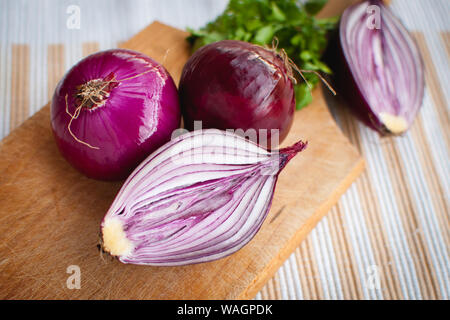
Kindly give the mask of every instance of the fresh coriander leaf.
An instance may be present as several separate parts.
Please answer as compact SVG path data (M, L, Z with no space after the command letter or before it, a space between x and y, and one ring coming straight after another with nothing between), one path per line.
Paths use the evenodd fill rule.
M300 33L298 33L292 37L290 41L290 43L294 46L299 47L303 47L304 45L304 39L302 34Z
M332 70L324 63L320 61L317 60L314 62L318 69L319 70L323 72L328 74L332 74Z
M318 28L323 28L326 30L333 30L338 22L340 18L339 16L335 16L335 17L326 18L316 19L316 24L320 27Z
M245 29L246 29L251 32L252 32L264 26L262 22L259 20L250 20L244 23Z
M282 22L286 21L286 17L285 15L276 4L277 3L273 2L271 4L272 13L275 20Z
M275 30L274 26L270 25L266 25L268 26L263 27L257 31L257 32L254 38L255 43L262 45L269 43L273 39L275 31Z
M306 50L304 51L302 51L300 55L300 58L305 61L309 61L310 60L314 58L312 57L314 57L312 53Z
M245 30L241 27L236 30L235 39L238 40L243 40L246 36L247 32L246 34Z

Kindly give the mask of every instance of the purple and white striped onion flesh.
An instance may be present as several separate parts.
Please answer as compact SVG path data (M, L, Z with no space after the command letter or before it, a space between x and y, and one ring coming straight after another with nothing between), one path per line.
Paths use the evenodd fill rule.
M358 117L369 126L383 135L397 135L402 134L408 130L422 105L425 85L424 76L424 68L421 55L417 45L413 38L401 22L381 0L371 0L356 4L346 9L341 18L339 29L339 39L338 44L331 44L334 57L329 63L334 66L336 79L335 84L339 93L343 94Z
M186 133L172 140L158 149L139 165L125 182L101 223L101 241L102 249L124 263L161 266L175 266L206 262L222 258L236 252L251 240L260 228L269 211L279 173L294 156L308 145L301 141L288 148L269 151L234 133L213 129L207 129Z

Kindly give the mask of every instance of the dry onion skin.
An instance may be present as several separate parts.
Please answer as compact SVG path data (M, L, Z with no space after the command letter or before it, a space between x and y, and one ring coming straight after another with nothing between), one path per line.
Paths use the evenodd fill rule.
M269 211L279 173L294 156L306 147L306 143L300 141L288 148L269 151L234 133L213 129L206 129L183 134L161 147L145 160L131 175L124 184L103 220L101 224L101 245L103 250L124 263L160 266L175 266L206 262L222 258L236 252L251 240L260 228Z

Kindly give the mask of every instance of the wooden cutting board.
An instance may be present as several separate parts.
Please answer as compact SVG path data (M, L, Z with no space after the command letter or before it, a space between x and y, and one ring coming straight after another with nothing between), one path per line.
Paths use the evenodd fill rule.
M314 91L314 103L296 114L293 127L284 145L303 139L309 141L308 148L292 160L280 176L271 211L256 237L240 251L222 260L201 264L179 267L152 267L128 265L101 256L97 248L99 225L121 184L91 180L78 173L59 155L50 128L49 104L0 142L0 299L140 299L220 299L253 298L267 281L362 171L364 166L364 161L338 128L328 110L321 89ZM182 68L189 55L184 32L156 22L121 46L142 52L163 63L178 83ZM69 289L66 284L73 265L80 267L81 289Z

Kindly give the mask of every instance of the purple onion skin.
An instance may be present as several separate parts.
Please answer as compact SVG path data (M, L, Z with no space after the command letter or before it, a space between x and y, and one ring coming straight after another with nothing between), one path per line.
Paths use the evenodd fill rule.
M339 29L330 40L325 60L332 66L334 73L334 84L339 94L342 94L354 114L366 125L384 136L389 135L396 135L404 133L411 125L422 104L425 86L423 61L416 43L402 24L380 0L372 0L349 7L343 15L340 22ZM391 71L391 75L398 77L392 81L403 81L407 77L406 72L410 72L411 83L417 83L416 87L410 86L408 94L414 96L413 103L402 105L397 98L403 90L394 90L390 93L380 96L386 104L396 105L394 110L405 119L406 127L400 132L395 132L389 128L378 114L383 111L383 107L369 103L368 94L375 95L365 90L363 82L376 80L382 82L386 82L384 71L373 64L372 71L377 69L378 74L374 73L369 74L362 80L358 81L355 76L353 62L349 57L348 53L343 44L345 40L345 24L359 6L368 6L377 5L381 10L381 28L369 31L369 37L381 36L384 62L389 61L391 53L387 52L386 34L393 32L387 28L395 26L395 32L402 35L396 38L397 48L401 47L400 56L406 59L406 55L414 57L415 65L410 65L408 69L404 70ZM368 57L366 62L359 62L360 65L373 63L373 57ZM364 24L359 27L361 31L368 27ZM360 17L364 23L369 15ZM367 46L371 45L368 38Z
M287 135L291 127L295 109L295 96L292 82L288 74L288 70L282 58L273 51L246 42L231 40L224 40L204 46L194 53L184 67L179 86L180 101L185 127L189 130L194 130L194 120L202 120L202 128L235 129L241 129L245 131L251 128L256 130L267 129L267 142L266 147L272 147L270 129L279 129L279 138L280 144Z
M88 177L103 180L117 180L126 178L136 166L152 152L169 140L173 131L179 127L181 118L177 90L173 80L167 71L154 60L138 52L122 49L113 49L92 54L79 62L64 76L57 86L51 104L51 125L57 145L61 153L70 164ZM92 148L76 140L70 133L68 128L71 117L66 111L66 94L68 102L68 109L72 116L82 101L75 96L80 92L79 86L96 79L109 80L113 76L117 79L106 88L110 95L104 97L104 104L99 106L92 104L82 108L78 118L73 120L70 127L75 136L81 141L90 144Z

